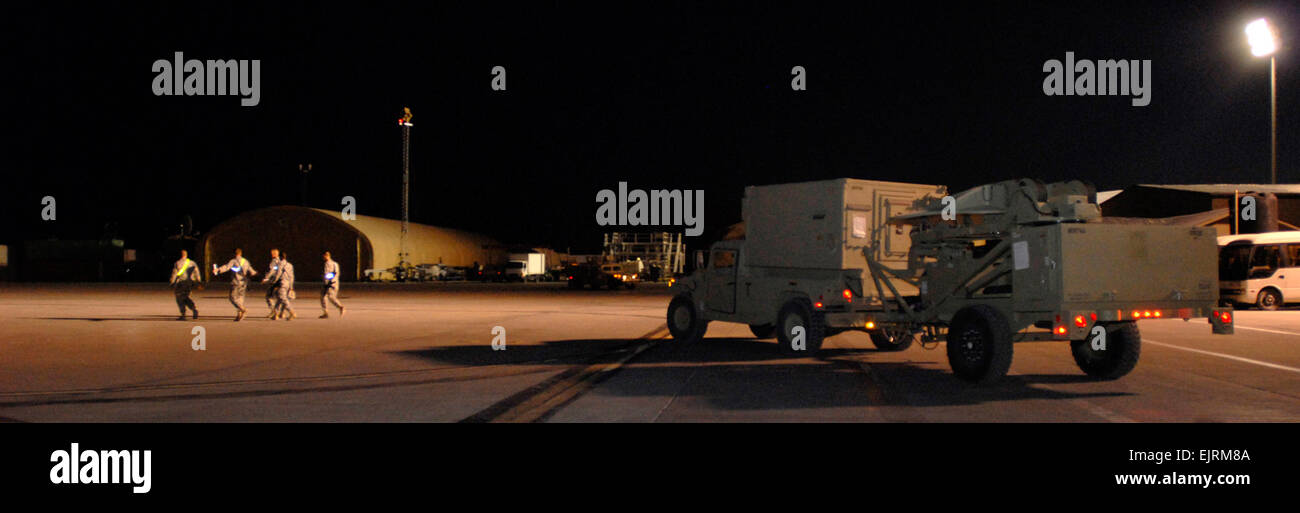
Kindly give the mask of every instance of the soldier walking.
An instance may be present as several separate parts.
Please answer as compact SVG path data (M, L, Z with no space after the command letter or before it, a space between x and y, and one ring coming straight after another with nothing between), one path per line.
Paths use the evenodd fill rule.
M292 320L297 317L290 301L296 297L293 289L294 281L294 268L287 258L287 254L281 253L276 276L273 280L278 282L276 289L276 299L271 318L283 317L287 320Z
M170 285L174 290L175 300L180 312L179 320L184 320L187 307L191 310L193 319L198 319L198 313L195 304L191 298L191 293L194 288L201 284L201 277L194 262L188 258L187 250L181 250L179 260L175 262L170 279Z
M323 253L324 265L323 286L321 294L322 319L329 317L329 312L328 305L331 304L338 308L340 318L345 314L345 308L338 299L339 285L339 267L338 263L332 260L330 252L326 251Z
M268 271L261 281L263 283L270 283L265 295L265 300L269 310L268 319L276 319L277 311L275 304L276 291L278 287L277 277L280 263L280 255L278 249L270 249L270 262L268 266Z
M248 278L257 274L248 261L242 257L242 249L236 248L232 259L220 268L213 264L213 270L214 276L226 272L231 272L231 290L229 298L231 303L237 310L235 321L240 321L245 316L246 312L244 305L245 296L248 283Z

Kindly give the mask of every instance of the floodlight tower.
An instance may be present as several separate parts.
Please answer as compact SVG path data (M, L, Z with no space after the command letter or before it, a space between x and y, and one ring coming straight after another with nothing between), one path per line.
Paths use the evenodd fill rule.
M403 115L398 122L401 127L402 135L402 167L403 167L401 208L402 212L400 245L399 246L399 260L398 267L403 270L406 266L405 258L407 254L405 245L409 227L409 155L410 129L413 125L411 121L413 117L409 108L403 107Z

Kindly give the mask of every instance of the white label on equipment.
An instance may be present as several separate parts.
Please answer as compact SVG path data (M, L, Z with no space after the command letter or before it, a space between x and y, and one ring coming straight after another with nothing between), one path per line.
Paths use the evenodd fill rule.
M865 214L858 214L854 213L852 217L852 236L855 238L867 238L867 219Z
M1014 270L1018 270L1027 269L1029 266L1029 250L1027 241L1019 241L1013 243L1013 262Z

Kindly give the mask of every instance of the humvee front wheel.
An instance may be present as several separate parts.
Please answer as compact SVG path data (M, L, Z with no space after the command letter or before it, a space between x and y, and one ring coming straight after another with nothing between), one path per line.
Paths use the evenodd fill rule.
M954 374L965 380L982 384L996 382L1006 375L1011 363L1013 354L1012 332L1005 317L995 309L986 305L972 305L958 311L950 323L947 335L947 356Z
M820 350L826 332L825 319L825 313L814 310L808 299L800 298L790 300L785 304L779 313L777 323L778 330L777 335L778 344L782 352L793 355L814 354Z
M702 318L695 307L694 302L689 296L679 295L671 301L667 311L667 323L670 333L674 339L686 342L696 342L702 339L707 327L708 321Z
M749 327L754 336L759 339L765 339L772 338L776 331L776 326L773 324L750 324Z
M1106 332L1103 346L1094 349L1092 337L1081 340L1071 341L1072 353L1077 365L1089 376L1103 380L1113 380L1124 376L1134 369L1140 356L1140 333L1135 322L1122 322L1104 325Z

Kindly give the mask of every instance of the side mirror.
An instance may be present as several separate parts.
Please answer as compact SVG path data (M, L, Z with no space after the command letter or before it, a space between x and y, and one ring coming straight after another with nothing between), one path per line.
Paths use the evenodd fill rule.
M706 260L706 252L703 250L697 250L694 252L695 260L695 269L700 270L705 269L707 261Z

